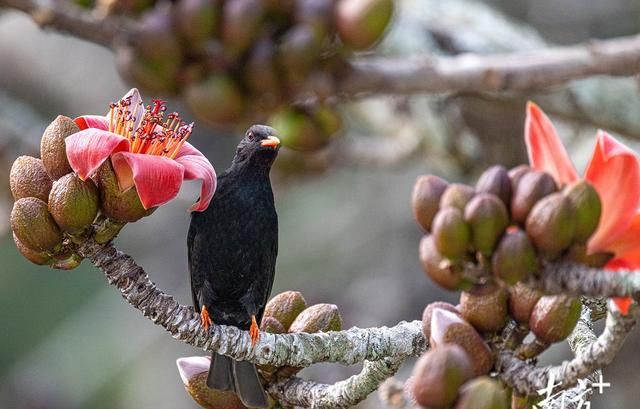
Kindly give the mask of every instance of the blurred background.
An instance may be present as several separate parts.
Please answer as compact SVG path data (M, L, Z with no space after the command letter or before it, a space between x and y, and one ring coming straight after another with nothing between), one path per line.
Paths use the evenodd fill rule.
M414 222L410 207L410 193L417 175L433 172L451 181L472 182L488 164L499 163L509 167L526 161L522 136L525 100L534 99L553 115L579 169L583 168L592 147L596 127L605 127L637 149L640 136L640 101L636 79L595 78L534 94L506 95L439 95L412 97L377 97L339 104L344 122L341 135L321 151L299 157L284 151L273 181L280 222L280 249L274 293L288 289L300 290L310 304L322 302L338 304L346 327L392 325L399 321L418 319L425 305L434 300L457 302L457 294L442 291L423 275L416 253L421 232ZM98 46L39 28L25 15L0 10L0 323L0 408L14 409L195 408L178 377L174 359L202 353L175 340L125 303L99 272L85 261L79 269L67 272L31 265L18 254L8 229L8 217L12 204L7 178L12 161L21 154L39 155L39 139L46 125L58 115L103 114L128 88L116 72L113 53ZM637 33L640 29L640 4L637 0L584 1L570 0L419 1L399 0L392 28L377 51L389 55L408 55L417 53L454 54L467 51L489 53L540 48L549 43L570 43ZM179 197L137 223L125 226L115 245L133 256L163 291L174 295L181 303L190 304L185 245L189 218L186 208L196 199L199 186L186 184ZM637 366L640 338L635 330L621 353L603 375L612 386L593 398L592 409L637 407L640 396L640 378L631 375ZM229 165L240 133L214 130L198 123L190 141L205 153L219 173ZM304 371L303 375L327 382L341 379L359 370L335 365L319 365ZM543 361L555 362L569 356L568 348L562 344L544 355ZM190 115L179 100L169 100L169 108ZM374 395L361 408L382 407ZM405 378L412 365L406 365L398 377Z

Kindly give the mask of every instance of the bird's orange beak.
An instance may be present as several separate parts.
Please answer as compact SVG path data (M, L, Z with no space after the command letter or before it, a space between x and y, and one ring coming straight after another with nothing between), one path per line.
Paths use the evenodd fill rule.
M261 146L271 147L272 148L276 148L280 143L280 139L275 136L268 136L267 138L261 141Z

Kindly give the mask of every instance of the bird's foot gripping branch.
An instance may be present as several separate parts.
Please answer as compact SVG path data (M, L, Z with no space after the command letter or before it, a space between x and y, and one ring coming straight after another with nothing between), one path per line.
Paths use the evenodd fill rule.
M640 171L636 154L604 132L598 134L593 156L583 178L579 178L547 117L534 104L529 105L525 135L531 163L509 171L497 165L483 174L475 187L449 183L432 175L418 179L412 199L415 217L426 233L420 244L420 260L428 277L445 289L462 290L459 306L436 301L425 308L422 321L403 322L393 327L342 330L342 320L336 305L325 304L308 305L300 293L289 291L274 296L264 309L259 339L245 330L215 322L205 331L199 313L159 290L131 257L115 249L111 242L123 225L150 214L155 207L173 198L184 179L203 179L201 198L193 207L194 212L206 209L216 187L216 176L209 162L186 141L191 129L175 114L165 115L161 101L145 107L134 89L120 101L112 105L106 116L58 117L43 133L41 158L19 157L11 170L11 188L16 200L11 219L16 244L28 261L60 268L74 268L84 257L105 273L109 283L118 288L125 300L174 337L193 346L257 366L270 404L318 408L349 407L359 403L392 376L409 356L421 356L404 388L392 388L385 382L384 396L389 404L405 407L417 404L432 408L529 408L541 398L536 394L552 380L557 392L573 386L611 362L638 318L639 310L633 302L640 299L639 203L640 199ZM209 357L178 358L179 374L192 398L206 408L245 407L234 393L208 388ZM296 377L300 369L321 362L365 365L359 374L330 386ZM558 366L535 367L535 358L550 345L567 338L577 357ZM604 304L585 297L615 297L609 304L605 331L597 338L589 326ZM255 144L266 148L277 142L266 137ZM161 180L165 183L162 193L149 188Z

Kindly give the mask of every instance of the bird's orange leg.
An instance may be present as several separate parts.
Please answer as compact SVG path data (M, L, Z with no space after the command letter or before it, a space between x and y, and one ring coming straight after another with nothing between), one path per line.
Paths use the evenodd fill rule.
M250 332L250 336L252 345L253 347L259 341L260 337L260 331L256 319L254 315L252 315L252 320L249 332Z
M200 314L201 324L208 333L210 327L213 323L211 319L207 309L206 306L203 306Z

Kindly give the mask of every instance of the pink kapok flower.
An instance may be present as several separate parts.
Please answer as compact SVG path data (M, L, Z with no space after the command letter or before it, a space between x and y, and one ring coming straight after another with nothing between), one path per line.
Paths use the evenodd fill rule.
M165 102L160 100L153 100L153 105L144 107L140 93L134 87L119 102L111 104L107 116L84 115L74 119L81 131L71 135L65 139L67 156L72 169L84 180L93 175L103 162L110 158L120 187L124 191L135 186L142 205L147 209L166 203L177 195L184 180L198 179L202 181L200 199L189 209L193 211L202 211L207 208L216 188L216 175L212 166L203 154L186 141L193 129L193 124L185 124L177 113L165 114L166 109Z
M614 253L615 257L604 266L606 270L615 271L621 269L629 269L640 268L640 214L638 210L640 203L640 166L636 154L629 148L605 132L601 130L597 133L593 154L583 177L594 186L600 197L602 204L602 213L598 227L587 243L588 253L605 251ZM550 120L536 104L529 102L527 106L527 116L525 126L525 139L531 165L534 169L551 174L559 184L564 185L580 179L557 133ZM615 298L614 301L622 313L626 315L632 302L631 298Z

